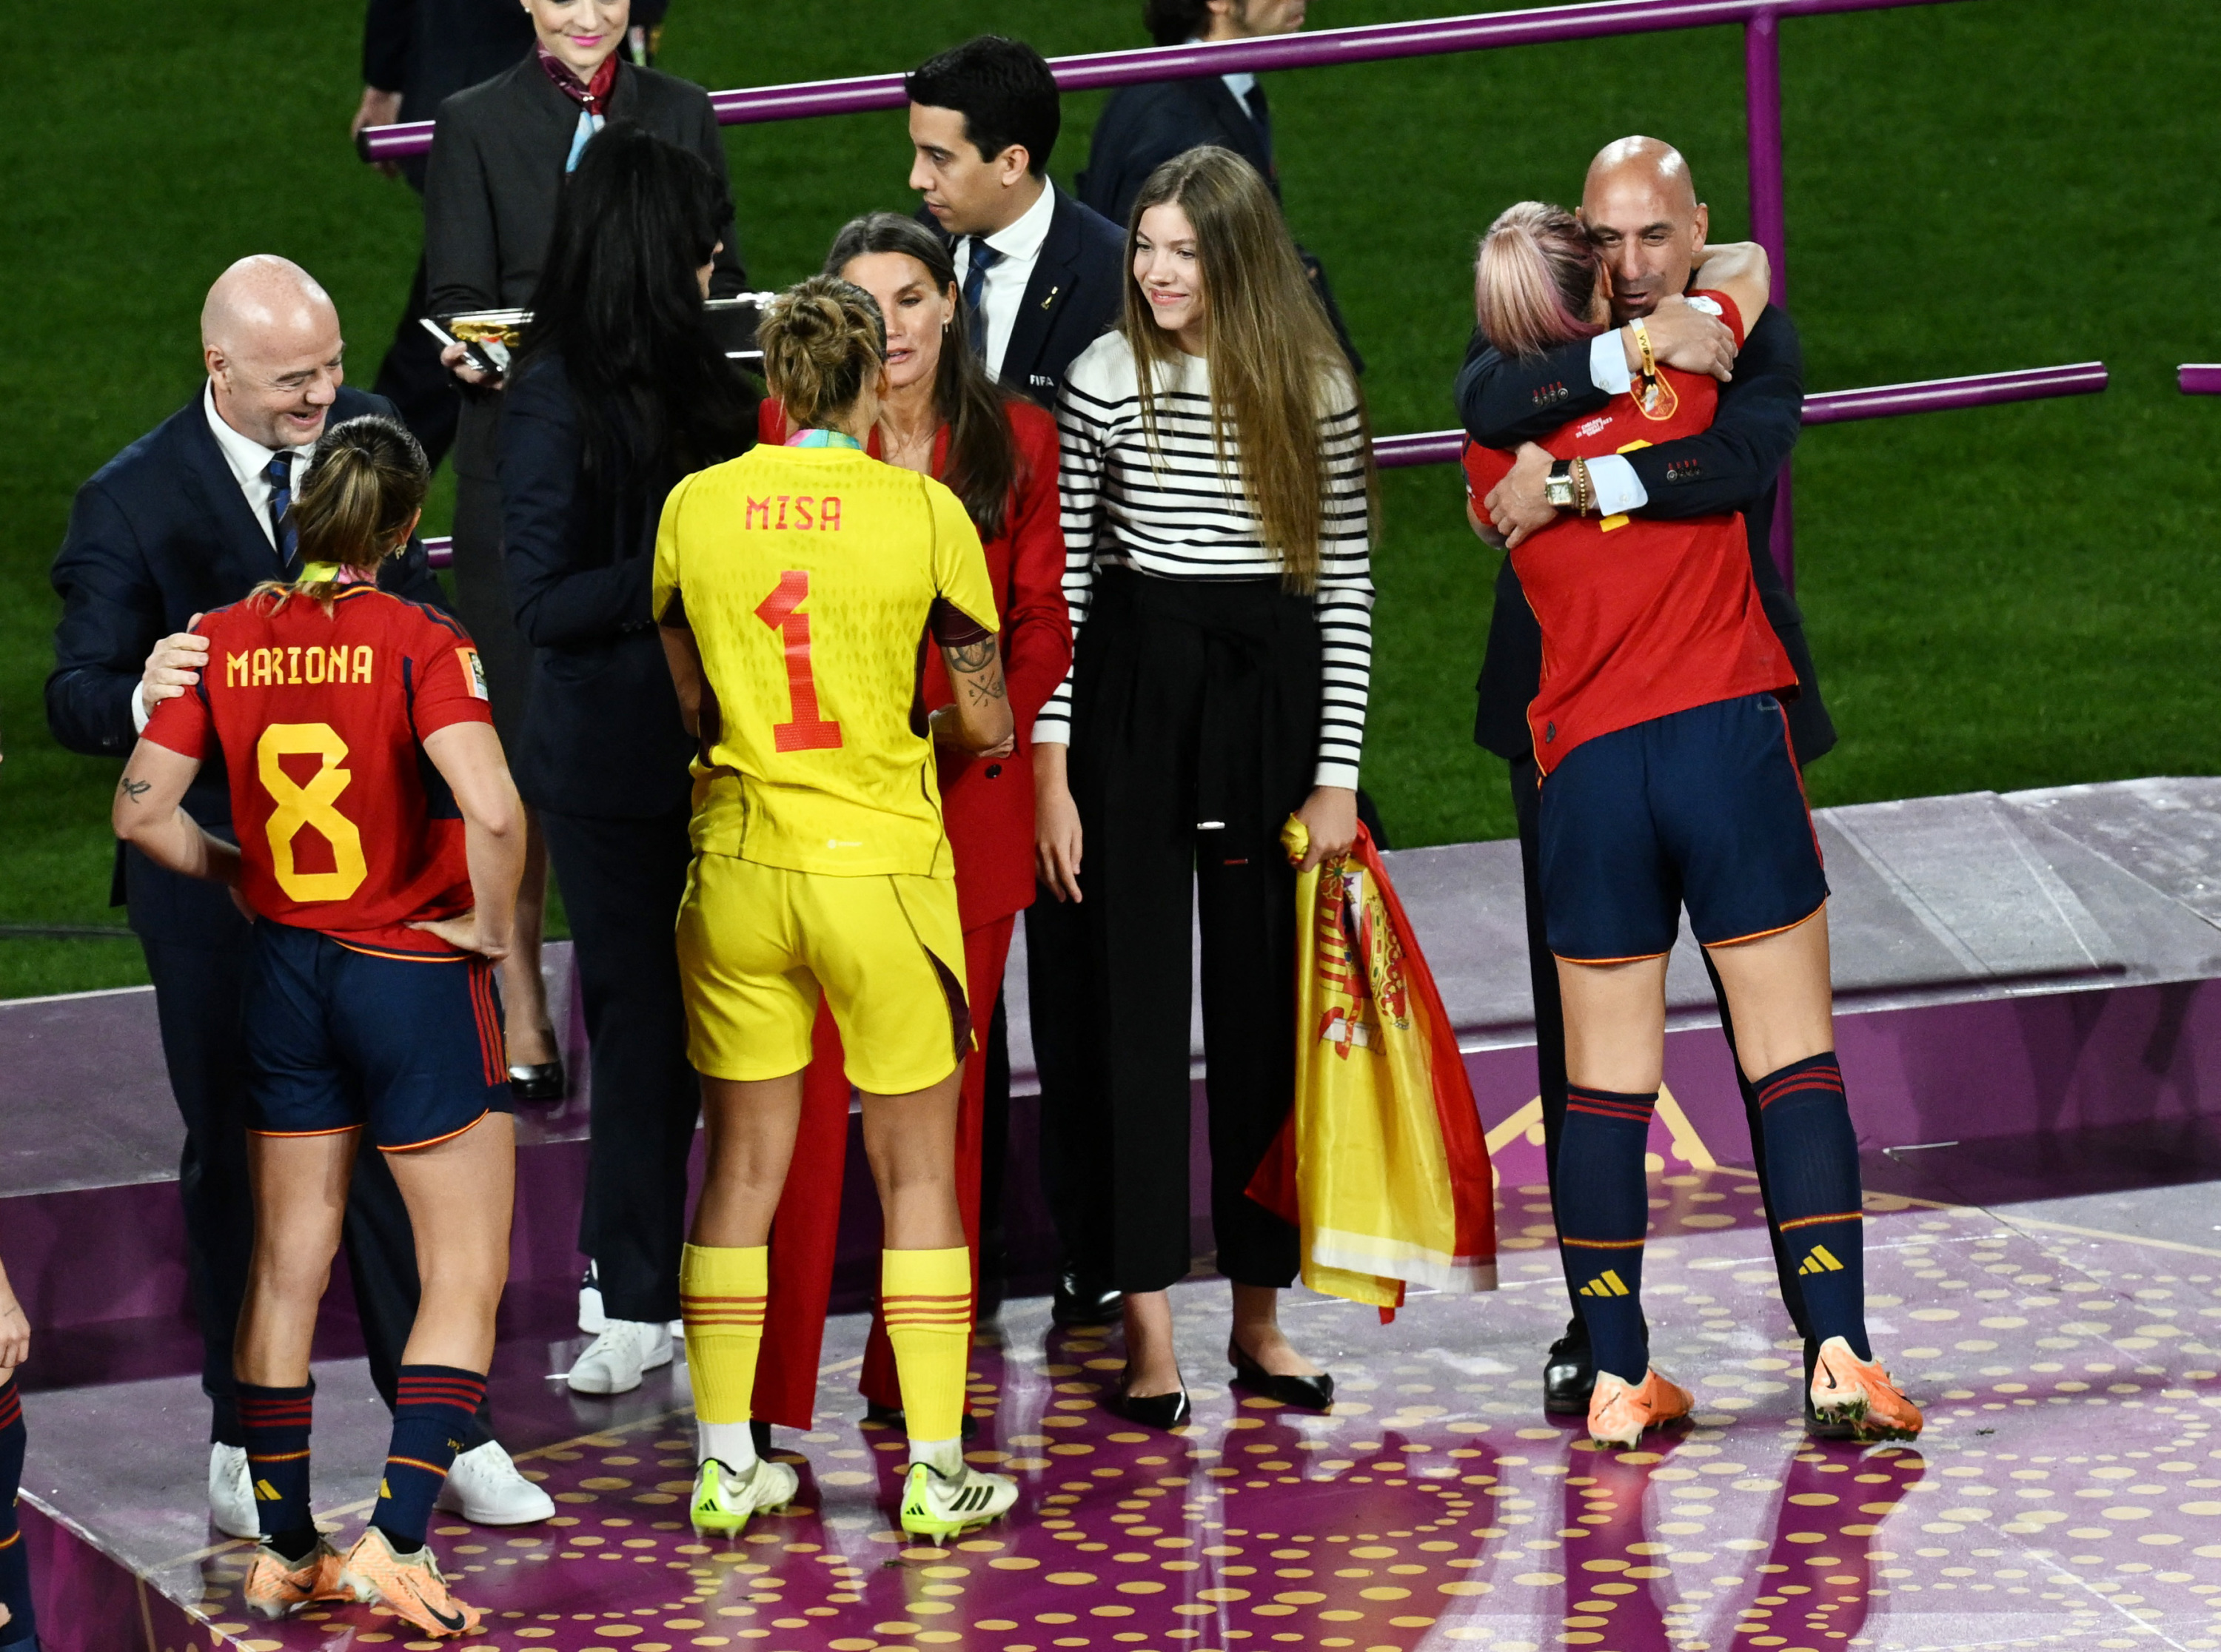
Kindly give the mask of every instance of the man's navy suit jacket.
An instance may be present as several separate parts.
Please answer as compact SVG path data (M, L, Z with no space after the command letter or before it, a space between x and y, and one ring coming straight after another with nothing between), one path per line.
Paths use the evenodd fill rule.
M137 742L131 703L153 645L164 636L185 630L192 617L241 600L261 581L285 577L285 570L209 427L201 389L183 408L115 457L79 489L50 578L64 605L45 697L48 725L59 745L85 755L126 757ZM128 905L133 929L149 938L207 944L239 933L239 920L222 887L168 873L119 845L114 900ZM226 771L220 755L211 754L186 795L185 808L211 829L227 830L232 817ZM413 539L404 554L386 563L379 583L397 595L445 606L420 539ZM367 414L394 415L385 399L343 386L328 416L331 424Z

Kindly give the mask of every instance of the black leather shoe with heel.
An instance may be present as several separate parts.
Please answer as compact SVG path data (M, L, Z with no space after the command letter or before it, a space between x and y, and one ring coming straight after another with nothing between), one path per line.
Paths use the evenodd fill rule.
M1121 1391L1104 1400L1105 1407L1117 1416L1128 1421L1161 1431L1170 1431L1186 1425L1191 1419L1192 1407L1185 1387L1168 1393L1134 1397Z
M560 1100L567 1094L567 1080L563 1062L560 1057L551 1062L529 1065L512 1064L508 1069L509 1084L514 1101L528 1103L547 1103Z

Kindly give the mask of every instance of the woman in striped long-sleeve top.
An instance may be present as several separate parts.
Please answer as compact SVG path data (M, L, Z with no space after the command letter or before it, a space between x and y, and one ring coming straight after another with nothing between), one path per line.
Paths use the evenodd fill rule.
M1291 812L1309 831L1308 867L1352 843L1370 660L1372 479L1363 403L1263 179L1239 156L1209 146L1160 166L1137 198L1127 235L1132 273L1121 324L1073 363L1059 409L1067 595L1078 636L1073 671L1035 724L1040 875L1058 900L1079 902L1085 939L1073 963L1077 1093L1059 1100L1066 1160L1102 1169L1058 1195L1096 1205L1073 1229L1098 1240L1103 1254L1071 1260L1124 1292L1128 1368L1117 1408L1133 1419L1173 1427L1187 1414L1166 1289L1187 1272L1191 893L1198 895L1217 1268L1234 1283L1229 1358L1239 1380L1295 1404L1324 1406L1332 1381L1290 1347L1276 1323L1277 1291L1295 1279L1298 1236L1242 1192L1293 1099L1295 876L1277 840ZM1069 1138L1092 1133L1092 1152L1072 1153Z

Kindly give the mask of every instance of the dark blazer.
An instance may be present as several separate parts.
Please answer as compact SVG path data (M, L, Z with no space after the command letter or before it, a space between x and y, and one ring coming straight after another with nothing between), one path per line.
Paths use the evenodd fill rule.
M435 316L479 309L524 307L537 284L580 109L550 82L534 55L529 53L504 73L451 96L440 107L426 181L425 227L429 309ZM608 118L628 121L702 156L722 182L729 178L719 130L706 91L689 82L621 60L609 100ZM728 296L747 290L736 230L729 220L711 278L712 296Z
M1088 167L1075 179L1080 199L1115 224L1124 225L1141 186L1159 165L1194 147L1208 145L1224 146L1250 161L1279 196L1279 184L1268 128L1261 128L1218 75L1128 86L1116 91L1104 106L1092 134Z
M587 478L583 469L583 432L561 358L549 355L528 365L504 392L497 467L503 502L504 554L519 633L535 651L534 679L511 768L525 801L555 813L599 818L651 818L687 808L694 742L688 737L651 612L650 587L658 522L678 471L628 476L615 486Z
M1808 764L1832 748L1837 737L1822 699L1799 610L1769 552L1778 477L1802 428L1803 359L1796 328L1785 311L1769 304L1744 342L1731 380L1721 387L1714 422L1704 433L1626 454L1649 498L1640 514L1669 520L1730 511L1744 514L1753 576L1765 612L1798 674L1799 693L1787 705L1792 737L1799 762ZM1570 421L1604 408L1611 398L1590 379L1588 341L1578 341L1532 358L1506 358L1476 333L1456 382L1456 398L1466 430L1482 445L1502 449L1542 439ZM1507 558L1498 575L1494 608L1479 688L1475 742L1507 759L1529 755L1531 741L1524 711L1538 689L1542 652L1540 629Z
M50 578L64 608L55 633L55 665L45 686L48 724L59 745L84 755L128 757L138 739L130 708L148 655L160 637L185 630L191 617L243 599L257 583L284 577L284 570L208 427L202 390L183 408L109 462L79 489ZM209 934L237 921L225 889L169 873L119 845L114 900L129 905L131 926L148 938L204 944ZM211 754L187 793L184 806L194 819L212 828L228 827L231 816L227 774L220 754ZM420 540L413 539L404 555L385 564L379 583L399 595L445 606ZM342 386L328 418L335 422L366 414L393 414L385 399Z
M1124 234L1120 228L1051 184L1054 201L1049 228L1034 268L997 372L1004 387L1052 410L1072 361L1117 321L1123 300ZM920 209L921 218L939 233L939 227Z

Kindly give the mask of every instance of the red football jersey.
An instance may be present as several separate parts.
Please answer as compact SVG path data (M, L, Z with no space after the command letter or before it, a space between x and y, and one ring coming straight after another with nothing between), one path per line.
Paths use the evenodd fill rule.
M1528 713L1533 750L1545 775L1580 742L1641 722L1741 695L1782 689L1796 683L1795 670L1766 618L1751 575L1745 523L1738 513L1669 521L1628 515L1578 518L1565 514L1511 552L1512 564L1542 633L1542 683ZM1541 444L1556 458L1598 458L1698 434L1710 427L1719 387L1711 377L1661 369L1668 394L1646 411L1630 393L1615 396L1602 411L1570 421ZM1463 462L1474 509L1511 467L1513 455L1467 442ZM1692 294L1715 303L1741 345L1743 332L1735 303L1721 294Z
M361 584L341 591L328 616L310 599L254 597L207 614L194 630L210 639L210 662L197 689L162 702L147 723L143 738L190 757L203 758L211 736L227 757L235 825L244 863L241 893L259 917L328 933L357 945L420 953L449 953L447 944L408 924L455 916L472 906L460 814L420 743L435 731L463 721L491 722L482 667L468 634L446 615Z

